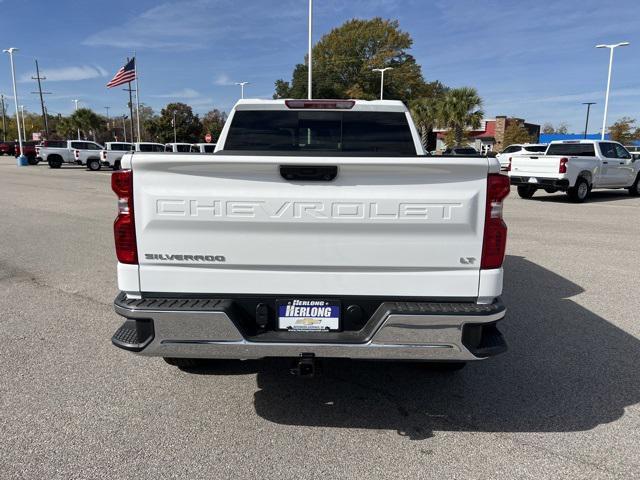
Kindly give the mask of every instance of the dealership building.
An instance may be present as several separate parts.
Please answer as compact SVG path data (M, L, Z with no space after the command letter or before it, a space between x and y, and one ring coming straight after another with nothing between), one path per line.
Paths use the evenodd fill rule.
M530 133L533 142L538 142L540 135L540 125L529 123L522 119L513 117L501 116L496 116L495 118L482 120L479 130L468 131L467 135L470 140L468 144L480 152L485 153L492 151L500 151L507 147L504 144L504 137L506 129L513 124L522 125ZM436 135L435 150L444 151L447 147L444 140L448 129L433 129Z

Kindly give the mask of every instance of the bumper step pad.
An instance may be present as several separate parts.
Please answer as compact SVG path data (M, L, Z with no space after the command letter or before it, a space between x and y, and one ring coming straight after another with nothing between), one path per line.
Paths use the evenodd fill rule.
M123 324L114 334L111 340L114 345L118 347L129 351L138 352L144 349L154 338L153 320L134 320L128 319Z

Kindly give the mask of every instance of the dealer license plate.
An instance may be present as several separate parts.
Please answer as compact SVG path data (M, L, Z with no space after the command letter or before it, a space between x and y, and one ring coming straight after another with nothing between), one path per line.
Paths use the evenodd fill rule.
M277 305L278 328L281 330L296 331L334 331L340 329L340 322L341 306L339 301L324 300L296 299L278 300Z

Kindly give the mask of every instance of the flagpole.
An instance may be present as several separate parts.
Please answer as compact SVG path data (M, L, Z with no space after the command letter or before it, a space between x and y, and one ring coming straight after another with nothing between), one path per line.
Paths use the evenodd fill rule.
M139 114L139 76L137 70L138 65L138 61L136 56L136 52L134 50L134 59L136 86L136 107L137 129L137 134L138 142L141 142L140 117Z

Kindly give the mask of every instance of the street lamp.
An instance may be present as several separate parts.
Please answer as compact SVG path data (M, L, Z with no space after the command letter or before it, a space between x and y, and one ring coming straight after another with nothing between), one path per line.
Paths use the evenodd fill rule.
M610 89L613 58L614 49L617 47L627 46L631 43L627 42L622 42L617 44L598 44L595 48L610 48L610 55L607 86L605 100L604 115L601 136L602 141L605 139L608 104Z
M595 105L597 103L595 102L583 102L582 104L587 106L586 119L584 135L584 139L588 138L587 137L588 131L589 117L590 109L591 105Z
M75 103L75 110L77 113L78 108L78 104L79 100L77 99L75 99L71 101ZM78 125L77 132L77 139L80 140L80 130Z
M174 135L174 143L177 143L177 139L176 120L176 110L173 111L172 124Z
M123 134L124 142L127 142L126 131L126 119L128 118L127 116L123 114L122 116L123 130ZM133 138L132 141L133 143Z
M20 109L22 121L22 129L24 141L26 142L27 140L26 132L24 114L24 105L20 105L19 107Z
M312 98L312 28L313 6L313 0L309 0L308 15L308 99L311 100Z
M392 68L394 67L388 67L384 68L377 68L372 70L372 71L381 73L381 77L380 96L381 101L383 98L384 79L384 75L385 71L394 69Z
M4 49L3 52L9 54L12 74L13 89L16 117L16 121L18 133L19 149L18 165L25 165L26 158L23 152L22 135L20 130L19 121L19 117L18 100L16 83L15 74L15 68L13 58L13 53L19 49L12 47L8 49Z
M244 99L244 89L245 85L247 85L251 83L249 82L243 81L245 82L235 82L235 85L237 85L241 86L241 99Z

